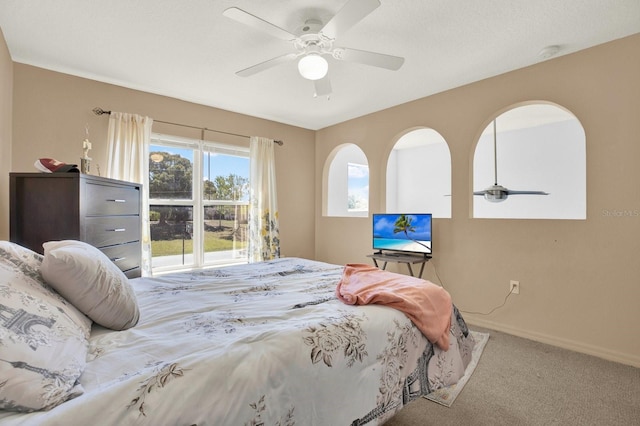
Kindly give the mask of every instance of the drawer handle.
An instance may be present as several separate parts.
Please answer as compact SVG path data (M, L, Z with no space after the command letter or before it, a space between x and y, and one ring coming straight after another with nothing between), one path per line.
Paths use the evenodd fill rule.
M108 201L118 203L126 203L126 200L124 199L110 199L106 201Z
M106 231L115 232L122 232L126 231L126 228L116 228L114 229L109 229Z
M112 262L118 262L122 261L126 259L126 257L120 257L118 258L111 258Z

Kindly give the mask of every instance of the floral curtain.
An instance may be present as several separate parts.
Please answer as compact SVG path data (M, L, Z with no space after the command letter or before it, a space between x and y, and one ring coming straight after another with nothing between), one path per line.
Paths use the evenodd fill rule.
M280 247L275 168L274 141L270 139L259 137L250 137L250 185L249 230L249 262L255 262L273 259L280 257Z
M151 118L127 113L111 112L109 120L108 133L108 149L107 176L111 178L143 184L141 213L142 219L142 260L141 267L143 276L151 276L151 251L148 196L149 180L148 166L149 148L153 121Z

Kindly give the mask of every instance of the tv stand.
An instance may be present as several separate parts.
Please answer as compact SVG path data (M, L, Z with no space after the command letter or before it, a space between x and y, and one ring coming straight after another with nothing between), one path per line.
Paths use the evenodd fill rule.
M419 275L416 276L422 279L422 276L426 262L431 259L431 256L427 254L422 255L418 254L414 254L391 252L385 252L379 251L367 256L373 260L375 266L379 267L378 261L382 261L384 263L381 269L385 270L388 262L401 263L406 263L411 276L414 276L413 270L411 264L421 264Z

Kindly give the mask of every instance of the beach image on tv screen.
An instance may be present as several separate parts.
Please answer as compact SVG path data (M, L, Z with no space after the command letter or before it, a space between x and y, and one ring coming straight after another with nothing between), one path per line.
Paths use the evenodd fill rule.
M386 250L403 251L423 253L431 254L432 243L431 232L432 228L431 223L431 214L373 214L373 248L377 250Z

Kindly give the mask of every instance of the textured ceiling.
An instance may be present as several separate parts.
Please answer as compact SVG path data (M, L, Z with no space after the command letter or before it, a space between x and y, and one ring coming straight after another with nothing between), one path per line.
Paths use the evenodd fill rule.
M333 92L330 97L313 97L313 83L300 77L295 62L285 63L250 77L238 77L235 72L271 58L294 51L292 44L243 25L222 15L226 8L238 7L293 33L309 18L326 22L343 7L347 0L234 0L108 0L0 0L0 22L12 59L17 62L237 112L315 130L389 107L543 61L539 53L545 46L558 45L563 55L640 32L640 0L381 0L381 5L335 41L335 45L405 57L405 63L397 72L329 58L329 71Z

